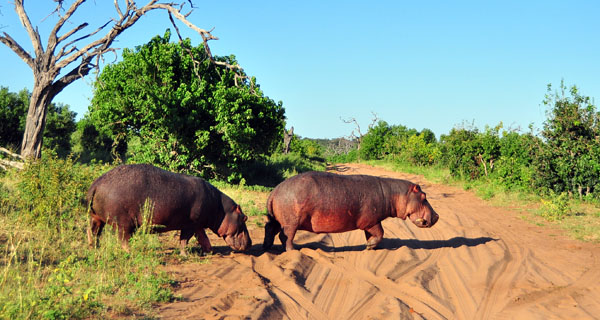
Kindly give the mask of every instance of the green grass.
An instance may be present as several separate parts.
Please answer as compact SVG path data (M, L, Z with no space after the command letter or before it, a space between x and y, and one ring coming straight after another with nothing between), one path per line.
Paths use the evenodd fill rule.
M597 201L582 201L573 198L569 198L566 194L542 196L525 190L508 190L493 179L482 179L473 181L461 180L451 177L448 169L436 167L424 167L403 163L391 162L383 160L367 161L368 164L394 171L423 175L426 179L432 182L450 185L472 191L479 197L487 201L494 206L502 207L521 212L521 218L526 221L539 226L554 226L564 230L572 238L584 241L595 242L600 242L600 208Z
M435 183L450 184L454 184L458 181L452 177L451 178L450 171L446 168L439 167L433 166L417 166L402 162L392 162L384 160L371 160L363 162L371 165L376 166L392 171L414 174L424 175L428 180Z
M86 239L87 216L86 209L81 200L92 181L109 167L80 166L69 159L61 161L50 154L40 161L30 164L21 172L11 171L0 175L0 319L61 319L106 318L114 316L143 315L152 317L152 305L174 299L170 289L172 282L160 268L165 258L157 235L137 232L131 240L131 253L123 251L110 227L106 228L98 249L89 248Z
M131 239L129 254L122 249L115 233L110 226L106 226L98 248L89 248L87 241L86 231L88 224L87 209L82 201L92 181L112 167L103 165L81 165L70 159L59 159L50 152L46 152L41 160L28 164L23 171L0 172L0 319L100 319L131 316L153 318L156 304L177 299L172 292L174 281L164 272L163 264L177 262L210 263L211 255L203 256L195 253L192 246L187 246L191 253L186 256L179 255L178 242L170 233L160 235L148 233L149 229L142 225ZM231 185L221 182L210 182L236 201L250 218L248 225L264 226L263 216L266 212L266 200L271 188L259 186ZM145 213L152 214L152 204L147 203Z

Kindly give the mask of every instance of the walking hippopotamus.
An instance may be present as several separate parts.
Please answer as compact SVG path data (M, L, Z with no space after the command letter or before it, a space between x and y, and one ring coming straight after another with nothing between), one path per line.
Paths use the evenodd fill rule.
M251 240L245 223L247 219L240 207L229 197L201 178L166 171L148 164L120 165L94 180L87 194L88 209L91 219L88 231L88 240L91 245L96 245L103 228L106 223L116 226L122 247L126 250L130 249L128 241L135 229L142 224L141 209L148 198L154 206L152 216L153 232L163 232L180 229L180 254L185 255L185 247L189 239L195 235L205 253L213 250L203 228L208 228L223 238L232 249L243 251L251 247Z
M426 195L417 184L404 180L362 175L341 175L323 172L307 172L288 179L279 184L270 194L267 201L268 221L265 227L265 237L263 245L264 250L270 249L278 232L286 251L293 250L293 239L297 230L305 230L317 233L336 233L359 229L364 230L367 241L367 249L374 249L384 236L381 221L389 217L408 218L417 226L423 228L432 227L440 218L426 199Z

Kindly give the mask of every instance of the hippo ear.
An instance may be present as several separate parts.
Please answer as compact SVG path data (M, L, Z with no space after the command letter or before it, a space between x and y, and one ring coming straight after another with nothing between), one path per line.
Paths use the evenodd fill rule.
M411 189L412 192L417 193L421 192L421 189L419 185L415 184L414 184Z
M426 200L426 194L423 192L421 192L421 197L420 195L421 201L421 202Z

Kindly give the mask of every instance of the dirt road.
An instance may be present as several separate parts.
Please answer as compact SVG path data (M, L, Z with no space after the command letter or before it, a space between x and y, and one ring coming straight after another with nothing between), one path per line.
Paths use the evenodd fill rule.
M254 244L249 253L231 253L222 240L209 236L217 252L208 264L183 264L166 266L181 283L176 293L183 296L183 301L162 305L157 313L163 319L593 319L600 318L600 246L567 239L560 231L527 223L518 217L519 213L490 206L470 193L457 188L429 183L419 176L391 172L364 165L352 164L340 168L340 174L366 174L406 179L421 184L431 204L440 215L440 221L432 229L419 229L409 222L390 218L383 222L384 238L378 250L365 251L364 233L360 231L337 234L315 234L299 231L295 239L297 251L283 252L277 239L274 251L263 253L261 248L264 232L260 227L250 231Z

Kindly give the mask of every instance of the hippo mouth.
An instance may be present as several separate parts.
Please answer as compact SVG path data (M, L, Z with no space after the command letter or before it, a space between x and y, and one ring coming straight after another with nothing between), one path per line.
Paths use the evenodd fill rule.
M252 242L247 231L244 232L241 232L237 234L229 235L227 235L223 237L225 241L233 250L238 251L245 251L252 246Z
M412 213L409 217L410 219L417 227L422 228L429 228L433 226L439 220L439 216L435 213L434 212L429 220L423 217L418 217Z

